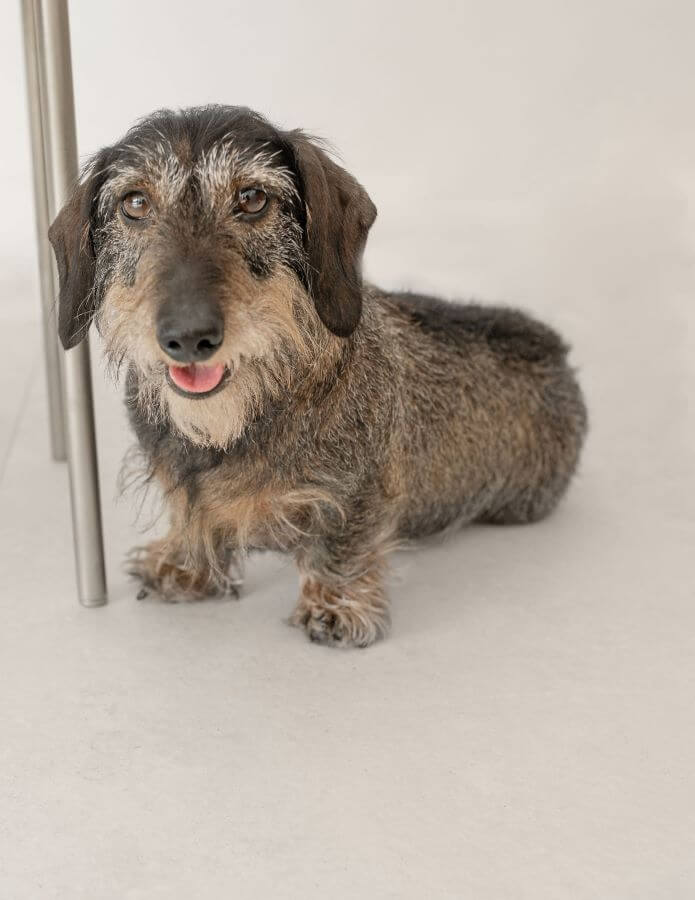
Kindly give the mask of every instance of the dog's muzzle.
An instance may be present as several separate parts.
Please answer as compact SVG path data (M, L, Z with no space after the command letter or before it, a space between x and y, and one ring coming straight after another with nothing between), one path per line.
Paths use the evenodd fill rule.
M224 321L215 286L215 273L212 267L199 260L184 259L176 262L162 274L160 280L162 299L157 312L156 323L156 335L160 347L169 358L184 366L201 363L213 356L221 345L224 337Z

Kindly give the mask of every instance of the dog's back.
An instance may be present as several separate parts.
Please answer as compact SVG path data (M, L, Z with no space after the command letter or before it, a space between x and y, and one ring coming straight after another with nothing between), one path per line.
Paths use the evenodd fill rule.
M569 348L554 330L526 314L512 308L495 306L484 306L472 303L456 303L429 296L407 292L389 294L389 301L396 306L426 333L445 344L455 345L464 348L474 342L484 342L498 355L509 361L548 362L562 363Z

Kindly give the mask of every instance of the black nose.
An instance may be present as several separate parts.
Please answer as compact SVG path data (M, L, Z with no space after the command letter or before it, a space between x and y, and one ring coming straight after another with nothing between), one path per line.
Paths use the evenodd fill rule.
M223 341L223 332L221 316L210 316L208 320L193 324L189 321L182 321L178 318L161 318L157 328L157 337L160 346L167 355L178 362L186 363L201 362L212 356Z

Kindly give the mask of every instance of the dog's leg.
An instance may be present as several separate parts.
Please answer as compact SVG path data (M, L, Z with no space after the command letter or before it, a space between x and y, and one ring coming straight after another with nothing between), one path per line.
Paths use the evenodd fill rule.
M152 593L166 601L199 600L217 596L238 596L238 589L241 584L240 569L233 549L219 542L215 547L204 546L194 547L173 530L167 537L131 551L127 561L127 572L142 583L137 598L142 599Z
M389 602L383 584L386 549L386 542L381 546L372 547L368 552L340 561L325 553L325 546L316 552L300 555L298 559L301 575L301 586L298 604L290 620L291 625L303 627L312 641L332 645L366 647L387 634L390 623Z

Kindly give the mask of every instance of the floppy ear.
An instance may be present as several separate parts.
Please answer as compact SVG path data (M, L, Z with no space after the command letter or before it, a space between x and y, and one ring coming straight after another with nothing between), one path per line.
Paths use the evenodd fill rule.
M350 174L335 163L300 131L286 133L287 146L294 160L301 195L305 205L305 247L309 264L308 289L322 322L336 335L345 337L351 334L359 322L362 305L361 259L368 232L376 217L376 208L364 189Z
M58 331L64 349L68 350L80 343L86 335L94 315L96 299L93 292L95 269L95 255L92 237L94 209L98 191L106 178L104 170L108 163L107 152L102 152L89 166L88 173L76 186L49 229L48 236L56 258L59 280Z

